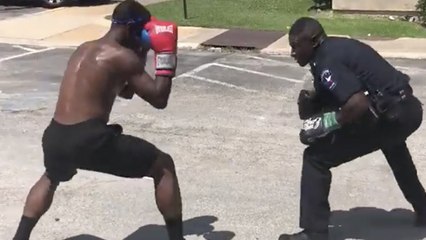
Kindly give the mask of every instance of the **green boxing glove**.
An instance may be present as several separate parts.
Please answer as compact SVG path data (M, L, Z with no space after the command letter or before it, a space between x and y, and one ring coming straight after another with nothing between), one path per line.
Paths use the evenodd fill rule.
M317 115L305 120L303 123L303 127L300 132L299 136L300 140L303 144L309 145L315 142L319 138L325 137L331 132L335 130L340 128L340 124L337 121L336 114L338 113L334 112L328 112L323 114Z

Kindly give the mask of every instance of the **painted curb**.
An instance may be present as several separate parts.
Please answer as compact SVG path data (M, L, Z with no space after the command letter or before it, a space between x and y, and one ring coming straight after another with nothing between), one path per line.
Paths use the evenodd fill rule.
M413 59L426 59L426 52L419 52L415 53L409 52L391 52L378 49L375 50L383 57L386 58L392 58ZM260 53L264 54L273 55L290 56L290 49L266 49L268 48L260 50Z
M64 48L76 48L79 44L71 42L61 41L50 41L42 39L38 40L34 39L5 38L0 38L0 43L12 44L17 45L30 45L47 47ZM422 51L414 52L415 51L406 52L398 51L380 50L380 48L375 48L377 52L386 58L418 59L426 59L426 52ZM262 54L271 55L286 56L290 56L290 48L286 47L278 48L268 48L260 49L254 51ZM197 42L187 41L183 40L178 42L178 49L183 50L192 50L207 49L203 45L202 47L201 42ZM108 20L95 21L97 23L104 26L109 23ZM217 47L213 49L226 49L227 52L231 48L223 48Z

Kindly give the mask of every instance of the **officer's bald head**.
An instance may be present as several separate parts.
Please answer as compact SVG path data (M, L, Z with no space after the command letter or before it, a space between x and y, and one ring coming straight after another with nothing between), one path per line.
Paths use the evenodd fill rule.
M294 57L301 66L305 66L313 58L315 50L323 41L326 37L325 31L319 22L315 19L306 17L302 17L297 20L292 26L289 33L289 43L292 49L291 52L292 57Z
M314 40L314 42L321 41L326 35L326 34L321 24L315 19L307 17L301 17L293 23L289 33L290 36L295 37L299 39L305 39Z

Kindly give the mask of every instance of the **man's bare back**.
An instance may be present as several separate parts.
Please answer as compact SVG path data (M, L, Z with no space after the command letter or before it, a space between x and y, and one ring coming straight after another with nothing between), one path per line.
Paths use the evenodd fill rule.
M120 59L125 54L129 54L129 51L118 44L110 43L101 39L81 44L71 56L66 69L64 75L60 89L54 119L63 124L73 124L91 119L101 119L108 123L111 110L116 97L122 91L129 76L123 69Z

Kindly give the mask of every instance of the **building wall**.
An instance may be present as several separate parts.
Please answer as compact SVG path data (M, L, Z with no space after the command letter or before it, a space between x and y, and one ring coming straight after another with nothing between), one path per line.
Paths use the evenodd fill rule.
M418 1L416 0L332 0L334 10L344 10L367 11L416 11L415 6Z

